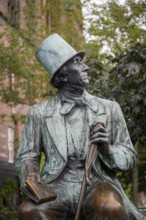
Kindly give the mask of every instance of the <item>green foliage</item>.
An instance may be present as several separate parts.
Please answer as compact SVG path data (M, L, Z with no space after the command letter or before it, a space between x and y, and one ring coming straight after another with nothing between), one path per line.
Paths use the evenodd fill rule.
M131 47L117 58L112 60L114 68L113 67L110 74L108 72L108 68L99 61L96 56L91 58L87 60L87 63L90 67L91 83L88 89L89 89L91 93L98 96L107 98L114 99L118 102L122 108L128 127L133 144L136 145L138 142L138 165L139 179L139 183L138 190L145 190L145 176L146 158L145 160L146 150L145 144L146 138L146 110L145 112L146 104L146 100L145 96L146 92L146 47L141 44L136 44L135 46ZM124 173L118 173L118 176L128 196L132 199L132 172L128 172ZM112 68L110 67L109 70Z
M89 88L90 92L101 97L104 97L117 100L121 106L132 138L133 144L136 146L138 142L138 164L139 182L136 176L133 175L133 182L132 180L132 172L118 173L118 176L128 196L132 198L137 196L137 180L139 183L138 190L145 190L145 169L146 161L145 157L146 153L145 143L146 139L146 100L145 96L146 92L146 46L146 31L145 24L146 20L145 16L146 10L146 2L143 0L141 1L125 0L123 4L118 1L109 0L101 3L97 1L93 3L86 0L82 3L87 6L87 11L85 19L87 23L86 28L89 38L88 37L87 52L91 57L88 61L89 66L91 66L91 83Z
M59 34L70 44L77 50L83 50L84 43L84 39L82 31L83 27L83 21L81 3L79 0L73 0L75 1L69 0L65 0L67 1L62 0L58 1L59 0L56 0L52 1L46 1L47 8L47 12L49 15L49 22L50 20L49 28L49 32L50 34L55 32Z
M139 190L145 190L145 168L146 162L145 158L146 152L145 144L146 138L146 100L145 96L146 92L146 41L146 30L145 26L146 20L145 16L146 10L146 3L144 0L140 1L132 0L125 0L123 4L118 1L109 0L101 3L97 1L93 3L86 0L82 3L87 6L87 13L85 19L87 23L86 28L89 38L88 37L87 51L92 58L88 61L89 66L91 63L91 84L89 88L92 93L99 96L117 100L121 106L125 117L134 146L138 142L138 156ZM126 191L128 190L128 195L131 195L132 191L131 183L132 175L130 171L129 175L122 173L118 174L123 186Z
M41 157L40 166L40 172L41 172L45 163L45 155L42 151Z
M140 147L138 150L138 170L139 176L138 187L139 191L144 191L142 190L146 191L146 187L145 183L146 179L146 147Z
M132 196L132 184L131 180L132 176L132 171L128 171L126 172L121 172L117 173L117 176L120 181L121 184L125 192L129 199L130 198L131 200Z
M111 93L114 98L119 102L121 106L126 119L132 141L135 146L138 142L138 155L139 161L138 159L139 181L139 190L145 190L145 167L146 163L145 159L146 147L145 149L146 133L146 110L145 112L146 104L146 100L145 96L146 92L146 47L141 44L136 44L135 46L130 48L118 58L112 61L117 63L116 67L111 71L110 81Z
M114 96L121 105L126 118L131 135L133 141L135 144L138 139L142 145L145 146L146 136L146 113L145 109L146 105L146 96L145 98L146 90L146 47L140 44L135 44L137 45L133 47L128 50L128 51L124 53L119 57L117 66L112 70L111 79L113 83L114 87L112 90L112 92Z
M107 96L106 92L107 94L108 87L108 83L107 78L108 80L108 74L102 64L102 63L99 62L97 57L89 57L91 58L87 60L86 63L90 68L89 74L90 78L90 83L87 88L88 91L93 94L100 97L105 97Z
M134 45L139 42L144 43L146 34L145 23L146 3L144 0L138 1L134 0L127 0L122 4L118 1L109 0L105 3L96 2L92 3L90 1L90 7L88 1L84 1L84 4L89 6L90 12L90 16L87 15L86 21L88 24L86 29L90 37L92 36L91 41L89 37L89 41L88 44L95 45L94 50L95 54L99 53L99 58L104 59L109 54L115 57L120 54L126 49Z
M17 195L18 189L16 181L13 181L15 180L8 178L6 181L0 189L0 218L3 220L15 220L17 217Z
M28 44L21 36L18 30L7 27L4 33L8 40L8 45L6 48L1 42L0 46L1 52L0 57L2 61L0 65L1 77L1 81L0 94L4 102L10 105L25 104L29 105L35 102L37 98L42 98L44 94L48 85L48 79L47 72L46 74L35 59L34 54L35 48ZM14 77L14 82L12 81ZM51 91L51 86L50 89Z

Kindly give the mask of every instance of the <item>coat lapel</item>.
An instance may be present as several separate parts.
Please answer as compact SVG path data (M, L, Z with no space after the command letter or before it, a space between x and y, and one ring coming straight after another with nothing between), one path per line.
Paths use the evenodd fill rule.
M106 125L107 121L107 117L106 112L104 105L100 102L100 99L94 96L93 96L86 92L85 96L86 102L87 102L89 107L87 113L88 111L88 115L89 125L90 127L96 120L96 122L100 122Z
M65 117L60 115L59 111L61 107L61 101L58 99L60 98L56 96L50 101L49 102L47 107L46 116L46 124L50 135L54 143L60 154L61 154L65 161L67 160L67 146L66 129L65 122L64 118Z

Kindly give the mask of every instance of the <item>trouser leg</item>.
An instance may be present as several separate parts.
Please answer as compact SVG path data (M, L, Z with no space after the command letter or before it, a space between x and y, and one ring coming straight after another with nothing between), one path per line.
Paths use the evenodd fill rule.
M90 188L88 193L87 194L84 205L84 211L85 219L88 220L126 220L124 209L121 196L120 195L116 189L111 185L107 183L101 183L99 184L95 184L91 187Z

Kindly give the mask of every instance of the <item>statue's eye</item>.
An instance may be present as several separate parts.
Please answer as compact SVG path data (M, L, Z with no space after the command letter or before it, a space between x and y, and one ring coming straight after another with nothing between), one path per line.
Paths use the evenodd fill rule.
M77 57L74 61L74 63L77 63L79 60Z
M83 60L79 57L77 57L74 59L74 63L81 63L82 61Z

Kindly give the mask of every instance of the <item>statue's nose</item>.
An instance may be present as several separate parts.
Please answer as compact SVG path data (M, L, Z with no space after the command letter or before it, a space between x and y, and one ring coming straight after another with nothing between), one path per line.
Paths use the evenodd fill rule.
M82 70L84 71L88 71L89 69L89 68L85 63L84 66Z

